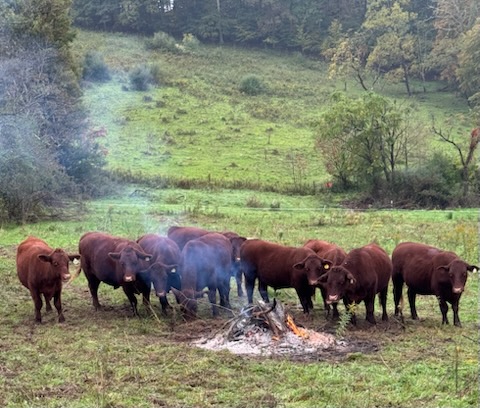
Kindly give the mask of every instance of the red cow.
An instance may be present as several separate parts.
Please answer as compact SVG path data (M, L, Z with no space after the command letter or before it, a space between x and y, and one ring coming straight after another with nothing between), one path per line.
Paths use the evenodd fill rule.
M82 236L79 243L79 250L81 257L81 266L88 281L94 307L98 310L101 306L98 300L98 288L101 281L116 288L121 286L130 302L134 314L138 315L136 294L142 293L144 304L148 304L151 286L142 279L137 279L137 275L149 272L151 255L144 252L141 246L134 241L98 232L89 232Z
M146 281L147 285L151 282L160 301L163 313L170 307L166 295L172 287L181 290L181 278L179 272L179 267L181 259L181 253L176 243L170 239L156 234L146 234L138 239L137 241L144 251L152 255L152 261L153 265L158 264L158 267L154 268L150 274L141 274L142 278Z
M315 239L309 239L303 246L311 249L318 254L317 255L323 259L330 261L334 265L339 265L343 262L346 257L347 253L339 246L333 243L321 240ZM324 304L324 307L327 312L327 318L330 313L330 304L326 300L326 294L325 289L322 285L320 288ZM332 303L333 313L333 318L335 319L339 318L339 314L336 302Z
M405 242L397 245L392 254L393 270L392 277L395 308L395 315L400 314L399 303L402 298L403 284L408 286L408 296L412 319L418 319L415 305L416 295L437 295L442 316L442 324L448 324L447 314L448 308L447 302L451 303L454 317L454 325L461 326L458 314L459 301L467 279L467 271L473 271L479 268L463 261L453 252L445 251L425 244L409 242Z
M320 283L325 287L327 296L327 303L337 302L342 298L347 307L352 303L357 304L364 300L366 310L366 320L375 325L374 308L374 302L375 296L378 292L382 310L382 320L388 320L388 316L386 310L386 305L388 285L392 272L392 263L387 253L377 245L372 243L363 247L354 249L348 253L344 261L341 265L334 266L325 274L320 279ZM356 323L356 318L353 314L351 322Z
M239 267L240 259L240 248L246 238L241 236L234 232L228 231L221 232L217 232L228 238L232 247L232 266L231 275L235 277L237 288L238 297L243 297L242 280L242 275ZM197 227L193 227L171 226L167 232L167 236L171 239L176 242L181 251L186 243L191 240L216 231L210 231Z
M248 240L242 245L240 253L241 259L241 268L245 277L248 302L253 303L253 292L256 279L258 278L258 289L264 301L269 302L267 286L271 286L275 289L288 288L294 288L296 291L302 305L304 313L308 313L313 308L312 297L319 278L332 265L330 261L323 260L310 249L302 247L289 247L257 239Z
M208 287L208 296L209 300L212 305L212 312L214 316L218 315L218 307L216 304L216 292L219 292L221 306L230 309L229 297L230 287L231 255L231 245L228 239L221 234L215 233L210 233L187 242L182 251L182 262L181 266L182 286L182 291L172 289L177 298L189 315L196 315L197 307L196 298L203 296L203 288Z
M64 322L65 320L62 310L61 300L62 282L70 280L69 267L69 261L76 259L80 259L80 255L67 254L64 250L59 248L53 249L44 241L35 237L29 237L18 246L16 258L17 274L21 283L29 290L35 306L35 320L40 323L41 319L42 300L41 295L43 295L46 303L46 312L51 311L52 308L50 302L53 296L54 301L54 305L57 310L59 322Z

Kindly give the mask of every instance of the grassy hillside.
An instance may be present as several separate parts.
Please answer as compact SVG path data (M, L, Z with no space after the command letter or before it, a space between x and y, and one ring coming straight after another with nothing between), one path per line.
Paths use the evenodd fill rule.
M328 106L332 92L346 88L349 95L360 95L362 91L354 82L332 81L327 78L327 65L298 56L258 50L205 46L193 53L181 54L147 51L144 38L138 37L79 31L74 46L79 59L89 50L98 50L114 74L113 80L105 84L90 84L85 91L85 102L90 111L92 129L104 127L108 133L102 142L108 151L108 164L110 169L118 173L151 180L160 176L177 179L193 179L214 182L234 187L259 186L274 188L321 185L329 179L323 164L327 159L314 149L314 140L316 135L315 120ZM399 104L415 105L418 137L427 140L427 145L443 149L446 145L437 145L427 128L432 116L443 118L450 114L467 111L466 104L451 94L439 91L441 84L429 84L427 93L417 93L415 97L407 98L402 85L382 84L381 92L397 99ZM142 64L159 66L162 85L143 92L121 90L129 87L128 72ZM241 79L250 74L256 74L266 85L266 93L250 97L238 91Z

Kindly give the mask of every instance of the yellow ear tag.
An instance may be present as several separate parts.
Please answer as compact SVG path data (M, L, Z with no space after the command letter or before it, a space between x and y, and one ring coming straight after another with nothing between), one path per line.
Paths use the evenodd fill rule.
M175 267L174 269L173 267L170 272L173 273L177 272L176 271Z
M330 265L329 267L329 264L325 264L324 267L324 269L327 269L325 270L329 269Z

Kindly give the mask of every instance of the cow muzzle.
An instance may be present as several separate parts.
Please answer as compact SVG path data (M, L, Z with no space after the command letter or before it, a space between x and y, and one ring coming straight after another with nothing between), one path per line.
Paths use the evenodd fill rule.
M135 281L135 277L132 275L125 275L124 278L124 282L131 282Z
M463 292L464 290L464 288L462 287L453 287L452 292L455 294L459 294Z
M340 297L336 294L334 295L329 295L326 301L327 304L330 304L338 302L339 298Z
M61 276L63 282L67 282L69 281L71 277L70 273L63 273Z
M162 298L166 297L166 292L164 291L158 291L160 292L156 292L157 297Z

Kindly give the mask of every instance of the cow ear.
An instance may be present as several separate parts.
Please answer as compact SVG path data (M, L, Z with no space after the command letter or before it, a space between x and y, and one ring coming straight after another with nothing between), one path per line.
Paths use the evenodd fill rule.
M353 285L354 284L356 283L356 280L351 273L347 273L347 277L346 275L348 282L349 280L349 283Z
M51 263L52 261L52 260L51 256L43 254L39 254L41 255L38 255L38 259L43 262L47 262Z
M443 266L438 266L437 269L439 272L448 272L449 270L449 266L447 265L441 265Z
M305 265L305 263L304 262L300 262L293 265L294 270L295 269L300 270L304 269Z
M77 261L77 264L79 260L80 262L81 256L78 254L71 254L69 255L68 256L70 261L74 262Z
M467 268L467 270L473 273L479 272L478 271L480 268L478 266L472 265L468 265Z
M120 253L116 252L118 253L111 252L107 254L111 259L115 260L119 260L120 258Z

